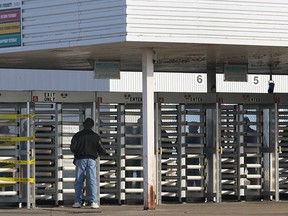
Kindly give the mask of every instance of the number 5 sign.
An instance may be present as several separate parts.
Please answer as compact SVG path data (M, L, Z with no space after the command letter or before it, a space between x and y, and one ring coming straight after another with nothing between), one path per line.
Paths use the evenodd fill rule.
M252 81L253 85L259 85L260 83L259 76L253 76L252 80L253 79Z

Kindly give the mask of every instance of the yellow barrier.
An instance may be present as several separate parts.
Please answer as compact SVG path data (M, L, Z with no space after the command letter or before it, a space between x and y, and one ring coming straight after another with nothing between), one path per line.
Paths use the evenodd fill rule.
M27 118L31 118L35 117L35 114L15 114L13 115L4 115L0 116L0 119L19 119L17 118L22 119Z
M35 136L29 136L27 137L0 137L0 141L9 142L14 142L12 141L17 142L32 140L35 140Z
M26 182L35 183L35 178L18 178L4 177L0 177L0 181L15 182L28 183Z
M29 161L25 160L0 160L0 163L16 164L25 165L26 165L30 164L28 165L35 164L35 159L34 159Z

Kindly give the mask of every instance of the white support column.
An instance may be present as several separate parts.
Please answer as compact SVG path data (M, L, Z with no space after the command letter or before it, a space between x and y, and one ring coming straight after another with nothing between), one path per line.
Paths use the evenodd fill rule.
M155 141L154 136L154 75L153 50L148 48L143 50L142 57L142 84L143 88L142 92L143 104L143 160L144 192L144 210L151 210L155 209L155 207L156 177Z

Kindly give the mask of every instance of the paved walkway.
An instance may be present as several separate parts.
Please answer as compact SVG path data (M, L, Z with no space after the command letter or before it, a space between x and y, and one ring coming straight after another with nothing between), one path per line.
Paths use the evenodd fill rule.
M61 207L38 207L30 210L26 209L3 209L5 208L0 209L0 216L20 216L24 215L41 216L67 216L71 215L86 216L135 216L148 216L152 215L159 216L205 216L240 216L238 215L253 216L259 215L264 216L288 216L288 202L283 202L265 201L263 202L233 202L217 204L216 203L174 204L163 204L156 207L156 210L145 211L141 205L102 205L100 209L95 210L88 207L84 207L80 209L74 209L69 206Z

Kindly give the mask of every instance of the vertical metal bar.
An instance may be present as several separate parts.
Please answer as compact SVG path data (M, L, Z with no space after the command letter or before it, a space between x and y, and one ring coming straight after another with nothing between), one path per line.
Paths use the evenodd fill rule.
M217 120L218 116L218 112L217 114L216 109L217 104L214 104L214 107L211 107L211 109L206 109L205 112L205 116L206 115L203 119L204 126L203 131L205 134L205 136L203 140L204 146L204 150L205 160L207 160L207 167L204 168L205 172L203 172L204 176L203 177L204 179L203 184L205 188L204 195L206 200L209 201L215 200L216 196L216 171L217 173L216 166L216 158L215 154L217 154L215 150L217 149L216 147L217 137L218 139L217 133L218 131L216 130L218 122Z
M62 187L59 185L63 184L63 178L60 179L59 177L61 176L61 169L59 170L58 168L60 164L59 163L60 157L59 159L60 154L59 149L60 140L59 133L59 127L62 127L62 125L57 124L62 121L61 117L63 116L59 116L59 112L58 110L62 108L60 104L59 107L57 103L55 105L55 139L54 143L55 155L55 168L54 166L55 172L55 205L58 205L61 196L61 192L58 190ZM61 111L60 113L62 113Z
M34 163L32 163L32 166L31 170L32 172L31 179L34 179L34 183L32 188L31 197L32 198L31 205L32 208L35 208L36 202L36 166L35 168L36 164ZM31 122L30 117L29 119L28 117L29 121L27 121L27 132L26 136L33 136L35 137L35 127L34 129L35 124L35 120L33 118L32 124L33 122L32 127L34 128L30 128ZM35 160L35 139L32 141L33 145L31 147L31 143L30 141L31 155L32 159ZM29 101L29 107L27 107L27 114L31 114L31 104ZM35 113L35 107L33 107L33 113ZM29 127L29 131L28 133L28 129Z
M117 152L119 152L117 156L118 156L117 160L118 160L117 164L118 178L117 176L118 186L118 191L119 195L118 200L119 198L118 203L121 204L121 200L125 200L126 199L125 186L125 138L123 135L125 132L125 127L122 122L125 122L125 114L124 116L125 106L122 104L118 104L117 111L117 134L118 132L117 138L118 136L117 143L118 148Z
M162 203L162 195L161 197L162 189L162 183L161 172L162 168L161 159L162 156L161 151L161 104L160 102L156 102L155 108L156 106L155 113L155 123L156 127L155 132L156 130L155 137L155 144L156 144L155 148L157 153L156 156L156 184L157 182L156 189L156 204L158 205Z
M245 196L245 191L244 186L245 182L245 178L242 177L245 176L245 166L240 166L245 164L244 153L245 155L244 140L244 125L241 123L241 124L239 123L245 121L244 120L244 117L243 112L244 114L244 109L243 105L239 105L237 114L238 114L236 130L237 132L237 142L238 140L237 150L238 154L237 155L238 158L236 158L237 162L237 199L240 200L242 199L240 198Z
M275 161L275 168L274 172L275 180L275 201L279 201L280 200L279 187L279 150L279 136L278 138L279 129L278 125L279 119L279 110L278 103L275 103L275 112L274 110L275 116L274 115L275 121L275 136L274 134L275 142L275 149L274 153Z
M31 208L30 191L30 186L31 186L29 181L27 181L27 209L30 209ZM30 142L31 141L27 140L27 161L30 161L30 155L31 151L30 146ZM28 180L31 176L30 170L31 166L30 168L30 163L28 163L26 168L27 170L27 178ZM27 118L27 137L30 133L30 118ZM30 108L30 104L28 101L27 103L27 115L29 112Z
M176 198L177 196L178 198L178 202L181 202L181 196L182 186L181 182L182 178L182 171L181 167L182 161L182 144L183 142L181 134L182 128L181 122L182 118L181 117L182 110L182 106L180 103L177 107L177 138L178 142L177 145L179 146L175 147L178 149L177 156L177 183L176 183L178 187L177 192Z
M261 152L263 164L263 172L262 176L263 180L262 182L263 187L263 191L265 199L269 198L271 195L272 190L271 185L274 180L275 180L273 170L275 169L274 165L275 164L270 162L272 162L272 158L274 158L274 152L269 152L266 150ZM269 107L262 107L263 117L262 127L263 129L262 136L262 140L264 149L270 149L270 147L274 146L273 144L273 140L272 131L274 131L274 128L272 128L273 120L271 112L272 112L271 106L267 106Z
M92 109L91 118L95 121L94 128L93 128L95 132L99 134L100 130L100 118L99 111L98 111L96 106L96 102L94 100L92 107L93 107ZM96 161L96 182L97 188L96 201L100 206L100 158L98 157ZM82 122L84 121L87 116L83 116Z
M219 203L222 201L221 198L221 165L220 167L221 161L221 148L220 144L221 132L221 115L220 104L218 103L216 103L216 142L216 155L215 160L216 168L215 172L216 178L215 184L216 192L216 202Z
M58 205L60 200L63 201L63 164L62 151L63 137L62 133L63 127L62 123L59 125L58 123L63 121L62 112L63 108L62 104L56 103L55 106L55 144L54 142L55 148L55 182L56 180L55 189L55 204Z
M99 133L100 131L100 116L99 112L100 114L99 109L101 108L97 108L100 106L97 107L96 102L93 102L92 112L91 115L92 115L91 117L94 121L95 122L95 126L94 129L96 133Z
M179 185L178 183L179 191L179 202L182 202L182 197L184 197L184 194L182 194L182 190L183 192L183 193L187 191L183 191L185 178L186 169L185 166L186 163L185 158L185 134L185 125L182 125L182 122L185 122L185 105L181 105L180 103L178 111L178 123L177 121L178 129L178 140L181 141L177 144L179 145L178 148L179 149L178 154L178 158L179 178Z
M147 48L143 49L142 58L142 79L143 77L142 84L143 88L142 92L143 96L143 157L144 179L144 209L150 210L155 209L155 190L156 180L155 182L156 174L155 176L156 170L155 162L154 125L154 74L153 53L152 49Z
M203 144L202 151L201 150L203 158L201 159L200 160L200 164L202 168L200 171L200 175L202 179L200 184L202 189L202 191L201 193L204 198L205 199L206 199L205 195L206 187L205 179L207 170L204 164L207 162L203 162L207 159L207 155L205 152L205 146L207 146L208 139L203 138L207 136L207 129L208 125L206 124L212 123L210 122L208 123L208 116L209 114L207 112L208 108L206 106L202 105L201 106L200 113L203 113L202 115L200 114L200 124L203 123L203 126L200 126L199 129L199 133L204 134L204 137L201 138L201 143ZM213 135L213 131L212 129L212 133Z
M17 192L18 196L18 200L22 202L19 202L19 208L22 208L23 193L21 188L22 184L21 182L16 182L15 189ZM23 153L21 153L21 142L16 142L15 145L16 145L16 149L19 149L19 151L16 150L15 155L17 159L18 157L20 161L21 160L23 159L21 157ZM21 165L19 164L15 164L16 170L17 170L16 175L15 177L22 178L22 177L25 178L25 177L21 175L22 169ZM19 125L17 128L15 132L16 132L21 135L19 136L24 136L21 132L21 119L15 119L16 123L17 121ZM18 104L16 104L15 107L15 113L21 113L22 115L22 109L21 111L22 106ZM26 114L28 114L28 111L26 111ZM26 177L27 178L27 175Z

